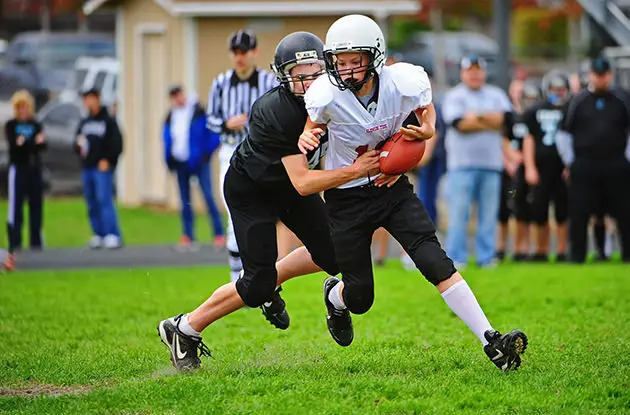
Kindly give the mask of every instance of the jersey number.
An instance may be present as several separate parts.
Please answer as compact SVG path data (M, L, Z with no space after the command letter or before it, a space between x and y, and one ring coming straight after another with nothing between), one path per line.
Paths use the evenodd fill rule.
M355 159L355 161L362 155L367 152L368 148L368 145L362 145L358 147L354 150L357 152L357 156Z
M543 131L544 135L542 139L542 143L546 146L553 146L555 143L555 137L558 127L557 122L543 122L541 126Z
M355 161L362 155L366 153L368 150L369 145L362 145L355 148L357 155L355 159ZM386 140L382 140L384 141L379 142L375 147L376 150L380 150L383 146L385 144Z

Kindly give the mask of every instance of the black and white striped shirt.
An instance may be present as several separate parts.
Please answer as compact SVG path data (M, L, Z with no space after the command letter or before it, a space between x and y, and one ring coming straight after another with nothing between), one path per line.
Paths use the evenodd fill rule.
M229 130L224 125L230 117L242 114L249 116L250 109L256 100L270 89L278 85L275 75L265 70L256 69L248 80L240 80L233 69L231 69L218 75L214 80L209 94L207 123L209 129L221 135L221 141L233 145L237 145L247 137L248 125L244 130L238 131Z

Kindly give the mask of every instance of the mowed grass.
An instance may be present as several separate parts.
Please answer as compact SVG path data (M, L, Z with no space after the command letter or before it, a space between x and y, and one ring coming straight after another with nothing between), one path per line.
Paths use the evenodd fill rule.
M285 333L272 328L256 309L243 309L207 328L203 335L214 356L204 359L202 370L189 374L176 374L171 367L167 348L159 342L155 327L160 319L192 309L227 278L226 267L65 272L22 272L0 276L0 413L13 414L351 414L487 413L498 414L575 414L630 413L630 268L626 265L506 265L491 271L471 269L465 275L496 329L522 328L531 340L520 371L504 375L488 361L478 341L448 309L438 294L416 273L406 273L395 260L376 272L376 303L367 315L354 317L355 341L348 349L337 346L327 333L321 291L322 275L313 275L288 282L283 293L293 322ZM29 390L49 392L38 397L22 396Z
M167 211L142 207L132 208L118 206L119 222L125 245L142 245L171 244L177 242L182 232L179 211ZM46 247L51 248L85 246L91 234L85 203L82 198L55 198L46 200L44 206L44 223L43 232ZM202 243L211 243L212 231L206 212L195 215L195 228L196 238ZM23 247L28 248L28 208L25 204L24 208ZM7 201L3 199L0 203L0 217L4 222L7 217ZM0 241L0 247L7 247L6 226L3 226Z

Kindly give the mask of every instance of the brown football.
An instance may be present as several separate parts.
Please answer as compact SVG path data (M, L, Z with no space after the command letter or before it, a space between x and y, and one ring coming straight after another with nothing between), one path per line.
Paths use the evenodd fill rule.
M402 132L398 132L387 140L381 149L379 162L381 172L390 175L398 175L406 172L416 167L422 158L425 151L426 145L424 141L417 140L409 141L404 139Z

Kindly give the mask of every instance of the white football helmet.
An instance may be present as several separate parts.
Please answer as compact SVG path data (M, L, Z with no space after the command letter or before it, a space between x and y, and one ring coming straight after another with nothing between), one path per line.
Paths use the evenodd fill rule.
M386 46L384 36L378 24L367 16L354 14L342 17L333 23L327 33L324 48L324 54L327 71L332 83L341 90L348 89L355 91L359 89L375 74L380 74L386 59ZM356 52L366 52L368 61L357 68L340 71L337 67L336 54L344 52ZM366 74L362 82L350 84L342 80L342 75L365 70Z

